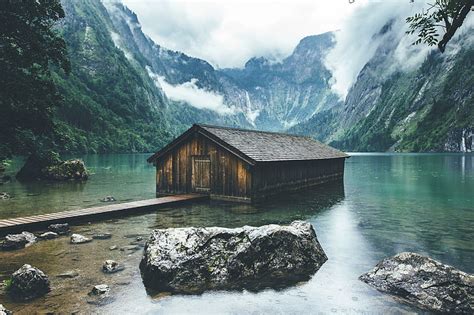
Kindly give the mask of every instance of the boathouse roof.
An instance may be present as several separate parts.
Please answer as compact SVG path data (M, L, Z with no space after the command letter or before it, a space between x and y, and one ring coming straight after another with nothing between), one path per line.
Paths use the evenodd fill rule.
M227 149L249 163L254 164L258 162L290 161L299 160L313 160L343 158L349 157L347 154L311 138L304 136L272 132L260 131L200 124L196 124L184 133L162 149L149 158L147 162L153 162L161 156L165 154L192 134L199 133Z

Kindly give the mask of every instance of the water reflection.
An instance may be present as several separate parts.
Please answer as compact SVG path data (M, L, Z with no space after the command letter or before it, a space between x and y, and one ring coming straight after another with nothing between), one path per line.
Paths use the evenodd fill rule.
M305 313L402 313L418 311L374 290L357 280L358 276L370 269L382 258L407 250L424 253L468 272L474 272L474 194L474 155L432 154L381 154L377 155L356 155L347 160L344 186L340 184L321 187L300 193L282 194L261 204L251 205L216 202L187 205L177 208L159 209L155 212L74 227L74 231L88 235L94 232L109 232L113 234L112 239L76 246L69 245L66 238L38 243L27 249L14 252L0 252L0 281L26 262L33 264L52 276L53 292L44 298L27 304L14 304L0 293L0 301L11 309L25 313L53 311L67 313L76 311L125 314L140 313L148 314L167 313L245 314L266 313L296 314ZM154 228L193 226L218 226L235 227L247 224L256 226L271 223L288 223L297 219L307 220L315 227L319 240L329 259L311 280L281 291L267 290L258 293L242 292L210 292L196 296L169 296L151 297L147 295L142 283L138 268L141 251L109 251L111 245L123 247L134 241L136 235L146 236ZM147 155L86 156L87 162L96 173L83 187L74 189L66 186L46 187L26 186L15 183L3 185L2 189L15 193L13 201L0 202L0 216L37 213L39 208L52 212L71 207L80 207L99 204L98 199L110 194L120 200L150 198L154 196L154 170L144 162ZM85 298L92 284L109 283L117 300L111 304L100 308L86 304ZM126 265L125 271L114 275L104 275L100 270L104 259L114 259ZM79 270L80 276L74 279L58 279L54 275L71 269ZM37 190L42 194L35 196L26 196Z
M328 185L316 187L308 190L281 195L264 203L256 204L243 204L217 201L213 201L204 203L184 205L177 208L169 208L161 209L157 212L155 224L150 228L161 228L187 226L194 226L198 227L211 226L238 227L244 225L253 225L258 226L273 223L287 224L294 220L305 220L321 212L330 208L344 199L344 187L342 182L336 182Z

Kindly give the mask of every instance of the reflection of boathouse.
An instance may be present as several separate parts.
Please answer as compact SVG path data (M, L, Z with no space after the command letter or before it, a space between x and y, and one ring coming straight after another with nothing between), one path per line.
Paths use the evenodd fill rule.
M147 160L156 165L156 183L157 195L169 194L194 193L209 194L212 199L222 199L251 202L283 191L294 190L313 186L332 181L342 180L344 171L344 160L349 156L338 150L307 137L286 134L204 125L195 125Z

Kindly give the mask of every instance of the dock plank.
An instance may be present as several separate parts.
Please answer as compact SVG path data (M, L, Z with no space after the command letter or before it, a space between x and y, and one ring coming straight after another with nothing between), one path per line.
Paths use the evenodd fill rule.
M124 203L116 203L109 205L71 210L53 213L35 215L24 217L19 217L4 219L0 219L0 234L4 234L11 231L29 228L32 229L41 227L61 221L70 223L72 222L90 220L105 215L119 215L127 213L139 212L154 207L175 205L183 202L204 200L209 198L207 195L192 194L184 194L182 195L176 195Z

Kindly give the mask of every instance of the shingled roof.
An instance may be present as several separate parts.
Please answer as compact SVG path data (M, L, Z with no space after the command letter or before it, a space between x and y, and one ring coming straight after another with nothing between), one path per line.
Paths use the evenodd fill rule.
M182 135L164 148L156 153L147 160L153 162L183 140L190 134L194 132L198 132L243 158L252 164L259 162L326 159L343 158L349 157L347 154L313 139L309 137L281 133L223 127L199 124L196 124Z

